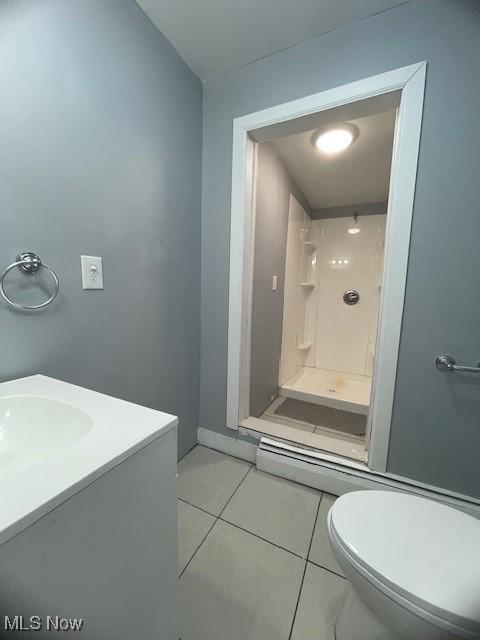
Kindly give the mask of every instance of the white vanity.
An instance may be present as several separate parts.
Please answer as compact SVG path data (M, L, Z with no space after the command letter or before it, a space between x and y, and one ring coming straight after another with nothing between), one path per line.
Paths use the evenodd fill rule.
M32 637L42 640L62 633L90 640L177 640L176 625L176 433L177 419L172 416L40 375L0 383L0 638ZM76 634L67 630L68 620L81 620L82 631Z

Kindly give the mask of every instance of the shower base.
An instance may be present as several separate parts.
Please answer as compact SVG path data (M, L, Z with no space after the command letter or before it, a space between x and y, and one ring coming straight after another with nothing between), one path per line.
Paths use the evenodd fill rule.
M297 373L280 386L280 396L292 398L365 415L367 415L369 410L371 389L371 377L309 367L302 367Z

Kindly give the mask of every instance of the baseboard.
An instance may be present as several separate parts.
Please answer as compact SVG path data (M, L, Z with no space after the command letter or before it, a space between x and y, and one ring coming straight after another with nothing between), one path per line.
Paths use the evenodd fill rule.
M232 437L228 436L200 427L197 431L197 435L198 443L202 445L221 452L246 461L255 464L256 458L257 445L239 439L238 432L232 431Z

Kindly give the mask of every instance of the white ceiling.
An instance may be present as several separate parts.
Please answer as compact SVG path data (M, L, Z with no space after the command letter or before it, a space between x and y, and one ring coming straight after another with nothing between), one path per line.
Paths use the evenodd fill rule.
M343 152L335 155L321 154L311 143L313 130L272 140L271 144L284 163L313 209L352 205L387 201L395 119L395 109L385 112L348 121L358 126L359 136L351 146Z
M202 78L236 67L303 42L318 35L338 28L352 22L404 3L405 0L165 0L136 0L139 5L162 32L194 72Z

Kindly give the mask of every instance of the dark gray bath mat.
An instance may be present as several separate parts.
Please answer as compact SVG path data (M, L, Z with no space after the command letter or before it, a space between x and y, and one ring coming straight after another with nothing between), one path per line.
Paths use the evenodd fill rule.
M308 423L316 426L319 415L319 405L294 399L288 398L276 408L274 412L277 415L283 416L291 419Z
M366 431L366 416L346 411L288 398L274 411L276 415L283 416L295 420L306 422L319 427L330 429L357 436L365 435Z
M366 428L367 416L346 411L319 405L320 413L318 419L317 426L335 430L357 436L363 436L366 432Z

